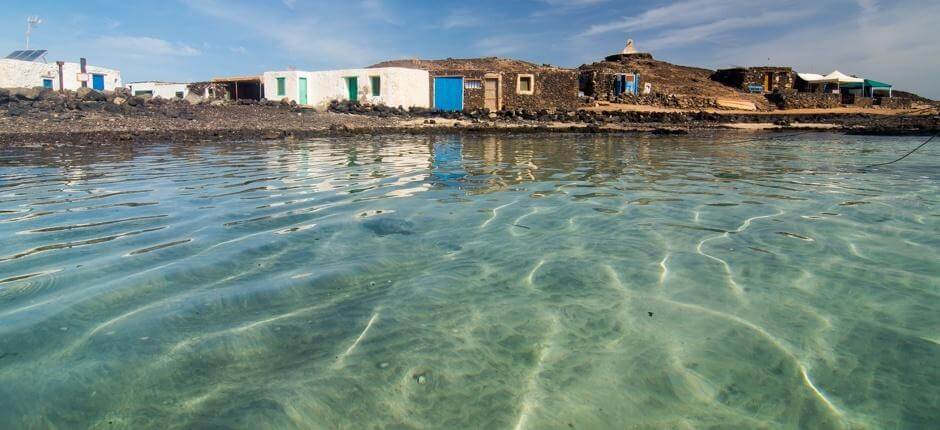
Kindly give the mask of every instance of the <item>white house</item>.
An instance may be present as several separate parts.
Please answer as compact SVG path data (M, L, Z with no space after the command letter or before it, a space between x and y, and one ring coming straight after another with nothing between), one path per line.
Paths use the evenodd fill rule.
M122 86L120 71L101 67L91 66L86 66L86 74L81 74L81 67L79 63L63 62L61 66L61 84L60 80L60 67L58 63L48 63L40 61L27 61L12 59L0 59L0 88L33 87L43 87L58 90L58 89L75 90L81 87L84 79L88 87L101 91L111 91Z
M187 83L176 83L153 81L148 81L144 82L134 82L127 85L132 95L138 96L141 95L149 95L153 97L160 97L165 99L180 98L184 98L189 92Z
M264 98L274 101L286 99L296 102L301 105L325 109L332 100L350 100L396 107L429 107L430 97L429 73L424 70L390 67L388 68L356 69L314 72L296 71L264 72L263 77Z

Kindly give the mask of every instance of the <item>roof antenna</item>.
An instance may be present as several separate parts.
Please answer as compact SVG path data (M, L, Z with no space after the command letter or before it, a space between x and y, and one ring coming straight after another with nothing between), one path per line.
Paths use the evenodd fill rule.
M29 50L29 46L30 38L33 28L39 25L43 22L38 16L29 16L27 19L26 43L26 50Z

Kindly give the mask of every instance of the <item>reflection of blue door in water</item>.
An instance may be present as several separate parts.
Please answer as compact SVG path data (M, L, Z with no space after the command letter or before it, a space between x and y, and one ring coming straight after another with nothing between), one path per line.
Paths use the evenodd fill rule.
M462 179L466 178L467 172L463 169L462 144L458 138L454 138L435 143L433 148L432 181L448 187L458 187L462 186Z

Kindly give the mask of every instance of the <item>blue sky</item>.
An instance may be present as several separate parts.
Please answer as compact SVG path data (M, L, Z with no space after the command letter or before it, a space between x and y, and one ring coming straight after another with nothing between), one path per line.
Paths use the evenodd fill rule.
M768 64L791 65L801 71L828 73L834 69L892 83L899 89L909 89L940 100L940 45L936 41L936 21L940 14L940 0L693 0L669 1L579 0L478 0L474 2L437 0L144 0L25 1L7 0L0 20L0 50L20 49L24 42L25 17L36 14L45 21L34 33L32 46L50 50L49 60L88 58L90 63L121 69L126 80L204 80L215 76L251 74L293 66L302 69L361 67L385 59L503 56L573 67L621 49L627 38L634 38L639 48L669 62L710 68Z

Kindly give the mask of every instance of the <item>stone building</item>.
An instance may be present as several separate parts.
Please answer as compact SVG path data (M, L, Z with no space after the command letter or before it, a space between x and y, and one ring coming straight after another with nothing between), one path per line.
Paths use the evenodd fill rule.
M603 62L595 63L588 65L582 65L579 69L579 90L583 95L600 100L614 100L618 97L625 95L637 95L644 92L641 86L641 76L634 63L639 60L653 60L652 54L637 51L632 39L627 41L625 48L621 52L605 57Z
M710 78L725 85L753 93L768 93L793 91L794 87L794 73L791 67L761 66L763 67L741 67L717 70Z
M436 109L448 111L487 109L491 111L528 109L535 110L574 109L578 104L578 76L575 71L547 65L539 65L517 60L490 57L473 59L411 60L389 61L372 66L372 68L399 67L426 70L429 74L429 106Z

